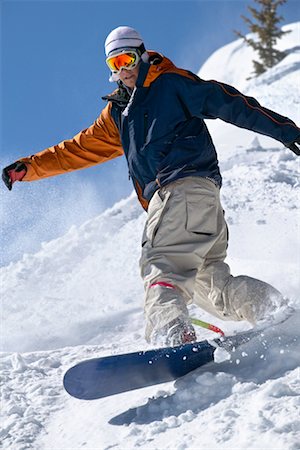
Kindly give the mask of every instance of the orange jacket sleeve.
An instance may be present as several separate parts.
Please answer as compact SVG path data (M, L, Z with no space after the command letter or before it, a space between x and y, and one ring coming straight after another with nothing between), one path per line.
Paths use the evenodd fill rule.
M109 102L93 125L77 134L73 139L63 141L57 145L48 148L41 152L26 158L18 160L27 164L27 172L22 181L30 181L53 176L72 171L89 167L110 160L123 154L119 132L110 113L112 105Z

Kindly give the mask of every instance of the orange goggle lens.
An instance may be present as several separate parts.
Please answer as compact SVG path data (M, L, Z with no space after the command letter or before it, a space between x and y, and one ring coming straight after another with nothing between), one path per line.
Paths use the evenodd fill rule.
M117 73L123 68L133 69L136 65L138 61L138 56L136 53L132 52L127 52L129 53L123 53L118 55L112 56L106 59L106 62L108 66L112 72Z

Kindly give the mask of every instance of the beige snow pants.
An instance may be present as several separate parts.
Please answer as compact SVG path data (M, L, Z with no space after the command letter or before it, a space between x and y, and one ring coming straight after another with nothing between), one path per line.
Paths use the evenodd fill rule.
M220 190L211 180L199 177L187 177L171 183L155 193L149 204L148 216L143 235L142 246L142 254L140 262L141 274L144 281L146 296L145 300L146 338L150 341L151 334L158 331L177 318L188 320L187 304L194 303L206 311L221 319L234 320L246 320L254 324L275 304L281 303L282 297L278 291L268 284L247 276L232 277L228 264L224 263L228 242L228 232L223 209L220 202Z

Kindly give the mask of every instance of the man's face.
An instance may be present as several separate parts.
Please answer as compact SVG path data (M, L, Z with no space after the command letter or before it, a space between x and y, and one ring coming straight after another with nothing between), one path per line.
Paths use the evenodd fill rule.
M138 76L139 70L139 63L135 68L130 70L123 68L120 73L119 76L120 80L128 87L131 89L132 89L135 87Z

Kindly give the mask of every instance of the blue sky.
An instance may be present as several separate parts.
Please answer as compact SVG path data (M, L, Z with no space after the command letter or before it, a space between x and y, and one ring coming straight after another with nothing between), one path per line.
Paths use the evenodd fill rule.
M67 1L14 1L9 0L1 2L1 52L2 56L1 107L1 167L23 156L27 156L72 136L92 123L105 105L101 97L113 89L115 85L108 82L108 70L105 63L103 44L108 32L120 25L129 25L138 29L144 39L147 48L160 51L174 61L176 65L197 72L203 63L214 50L235 39L233 29L248 32L240 14L248 14L246 5L253 5L253 1L232 0L184 1ZM41 241L56 237L63 233L73 224L78 224L100 212L131 192L132 188L127 176L126 162L122 158L108 163L82 171L32 183L17 183L12 192L6 191L3 185L0 189L2 211L1 228L5 262L20 256L23 252L35 251ZM300 20L299 1L289 0L280 10L284 18L282 24Z

